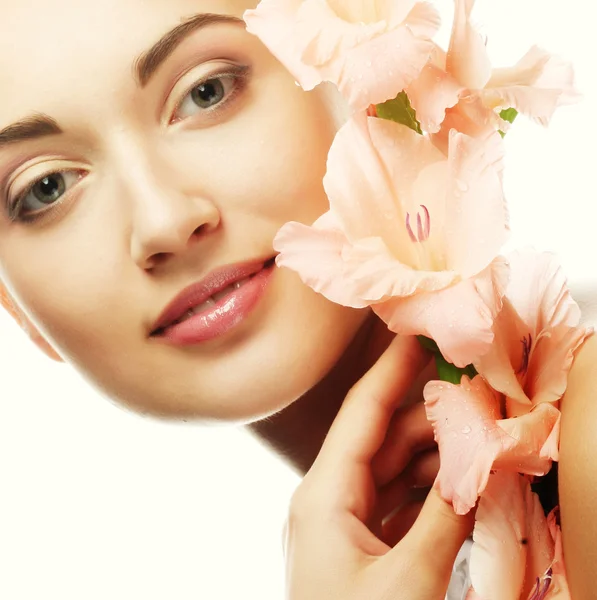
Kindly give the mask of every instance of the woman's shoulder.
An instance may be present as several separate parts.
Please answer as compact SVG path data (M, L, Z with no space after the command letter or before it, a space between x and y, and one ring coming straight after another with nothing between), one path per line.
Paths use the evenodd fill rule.
M574 598L594 598L594 566L597 561L597 512L594 507L597 496L597 336L593 335L579 349L569 377L567 390L562 403L562 426L559 471L559 491L564 551L570 588ZM573 292L583 312L583 322L588 325L597 325L597 308L595 288L585 287L577 293Z

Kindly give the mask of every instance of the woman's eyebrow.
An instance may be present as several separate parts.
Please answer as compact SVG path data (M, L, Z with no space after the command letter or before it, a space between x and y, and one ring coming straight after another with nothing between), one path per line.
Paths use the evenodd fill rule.
M215 24L226 23L245 26L244 20L233 16L214 13L202 13L194 16L165 34L154 46L140 56L135 63L134 68L137 79L141 87L146 86L152 77L162 64L188 36L196 31Z
M37 114L14 123L1 130L0 131L0 148L13 144L25 141L29 141L43 137L61 134L62 131L57 122L49 116L41 114Z

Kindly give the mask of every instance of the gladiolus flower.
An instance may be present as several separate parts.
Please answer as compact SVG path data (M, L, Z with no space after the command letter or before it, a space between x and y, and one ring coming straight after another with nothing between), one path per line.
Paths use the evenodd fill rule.
M566 284L566 279L554 256L550 254L525 250L511 253L508 257L511 270L503 308L493 327L495 339L489 351L475 362L476 369L494 389L504 394L507 399L507 416L517 416L525 413L537 404L544 402L557 403L565 392L568 373L572 365L574 353L592 330L578 327L581 315L579 307L572 298Z
M466 366L487 350L493 339L492 322L501 307L501 298L507 278L507 268L503 260L496 257L508 234L502 179L502 141L496 133L480 141L455 132L450 139L450 152L447 158L426 138L406 127L386 120L360 116L352 119L339 132L331 150L324 184L330 201L330 211L312 226L292 222L283 227L273 245L279 253L277 265L295 270L307 284L334 302L357 308L369 306L397 333L425 335L434 339L447 360L459 366Z
M491 476L488 486L479 503L473 537L474 541L470 561L472 588L466 600L570 600L561 545L561 533L553 511L546 519L538 497L532 492L528 478L512 473L496 473Z
M589 330L579 327L580 311L567 289L565 278L552 255L528 250L515 252L509 256L510 277L503 303L503 308L493 324L494 340L489 350L473 363L479 375L471 381L464 376L459 386L441 382L429 382L424 391L429 419L433 424L442 459L437 485L443 497L454 504L456 512L465 513L472 508L485 487L491 469L503 469L538 476L546 474L559 456L560 413L558 403L565 390L575 351L589 334Z
M433 426L440 453L441 465L435 485L444 499L452 503L457 514L465 514L474 507L480 494L485 490L492 469L500 469L537 476L545 475L550 470L553 460L558 460L558 445L560 426L560 411L549 403L542 404L522 417L508 419L504 417L501 396L489 387L479 375L471 381L465 375L459 385L436 381L427 384L424 393L428 417Z
M439 28L440 20L437 11L430 3L413 0L387 0L380 2L364 2L360 0L262 0L257 8L246 12L245 17L248 31L258 36L270 50L286 67L304 89L310 90L323 81L330 81L336 85L354 110L361 110L394 97L417 77L427 62L434 46L431 40Z
M407 92L419 119L426 131L440 135L436 141L442 148L446 145L448 132L453 128L469 135L485 135L487 131L506 130L509 125L498 116L502 109L512 108L544 125L548 124L557 107L577 101L578 95L574 88L574 73L571 64L558 58L535 46L513 67L492 69L484 40L470 22L475 0L455 0L455 16L450 45L446 54L437 47L432 58L419 77L407 87Z

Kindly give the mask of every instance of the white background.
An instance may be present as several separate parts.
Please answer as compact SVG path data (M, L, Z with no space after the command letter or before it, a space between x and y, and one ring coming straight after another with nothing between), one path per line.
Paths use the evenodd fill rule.
M145 420L124 412L96 394L67 366L54 364L39 354L6 315L0 315L0 598L6 600L58 599L63 600L125 600L258 598L262 600L280 600L283 596L283 564L281 550L281 529L288 500L298 480L287 468L243 432L225 428L210 429ZM479 0L475 16L487 36L495 65L504 66L517 60L535 42L576 62L579 86L585 97L581 105L559 111L548 133L521 118L508 138L509 148L507 182L515 243L557 250L568 273L575 279L594 277L597 252L595 216L597 162L595 113L597 106L595 31L587 0ZM440 0L443 10L451 7L449 0Z

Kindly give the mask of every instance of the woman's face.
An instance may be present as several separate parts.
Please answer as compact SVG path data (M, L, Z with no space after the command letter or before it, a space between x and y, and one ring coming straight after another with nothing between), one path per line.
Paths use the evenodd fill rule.
M0 13L0 241L1 276L8 290L48 341L105 393L138 410L154 414L248 421L277 411L302 395L324 376L339 358L363 321L363 314L327 303L287 271L266 269L274 255L271 242L280 226L289 220L310 223L328 208L321 182L334 129L319 96L304 93L259 41L246 32L239 17L255 2L239 0L135 0L22 0L3 3Z

